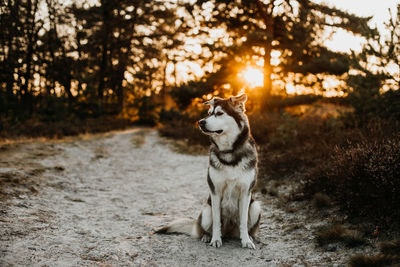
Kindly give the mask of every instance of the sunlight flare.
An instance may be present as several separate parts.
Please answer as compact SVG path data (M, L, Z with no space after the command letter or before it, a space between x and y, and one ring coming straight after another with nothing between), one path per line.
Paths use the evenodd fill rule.
M251 88L264 86L263 85L264 75L262 71L258 68L251 67L249 65L243 72L242 71L240 76L243 77L246 82L247 83L248 83Z

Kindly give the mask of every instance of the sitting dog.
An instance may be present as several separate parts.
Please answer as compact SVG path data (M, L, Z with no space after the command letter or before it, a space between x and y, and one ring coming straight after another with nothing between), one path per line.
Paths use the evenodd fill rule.
M208 202L201 212L197 220L179 220L157 231L157 233L185 233L201 239L205 242L210 242L210 245L217 248L222 246L222 237L240 237L243 248L255 248L252 238L258 232L261 214L261 208L259 203L253 200L252 191L256 183L257 173L257 152L255 142L251 136L248 119L245 113L245 103L247 96L244 94L226 99L216 98L204 103L210 106L208 116L198 122L199 127L203 133L210 137L211 143L209 157L209 165L207 173L207 181L210 191Z

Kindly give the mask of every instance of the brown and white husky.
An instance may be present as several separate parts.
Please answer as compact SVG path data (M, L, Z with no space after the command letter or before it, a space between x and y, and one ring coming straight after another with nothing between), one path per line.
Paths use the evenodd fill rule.
M261 210L259 202L254 201L252 197L252 191L255 185L257 176L257 152L255 143L250 133L249 123L245 111L245 103L247 96L243 94L226 99L216 98L204 103L210 106L208 116L200 120L198 124L202 132L210 137L211 143L209 157L209 165L207 173L207 181L210 191L209 199L196 221L187 219L175 221L157 231L157 233L185 233L201 239L215 247L222 247L222 237L239 237L244 248L255 248L252 238L258 231L261 214Z

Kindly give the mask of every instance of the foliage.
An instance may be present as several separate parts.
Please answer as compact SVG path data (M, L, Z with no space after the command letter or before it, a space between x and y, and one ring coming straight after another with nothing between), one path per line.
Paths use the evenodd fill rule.
M323 229L316 233L317 239L318 244L322 246L323 245L331 243L339 242L343 242L346 246L351 247L355 247L361 245L365 243L365 239L362 236L358 231L352 230L347 229L341 225L334 225L326 229Z
M175 11L179 8L179 4L168 4L158 1L125 1L106 0L98 2L68 2L57 0L23 0L21 1L6 1L1 6L0 18L1 22L0 55L0 100L3 104L0 110L0 116L9 119L13 117L20 119L28 119L40 112L39 117L49 114L51 120L59 116L52 113L64 113L64 117L68 117L69 112L75 112L79 117L94 116L122 112L128 101L131 105L135 98L139 98L145 93L154 94L167 75L162 69L167 63L165 53L182 43L180 34L187 30L187 24L175 16Z
M386 24L386 29L389 33L386 37L381 33L376 30L369 30L367 42L359 54L352 52L352 67L359 72L349 76L347 83L352 89L349 94L349 103L354 107L356 116L362 120L367 120L377 115L386 118L392 117L398 119L400 118L400 96L399 92L400 84L400 4L397 7L397 15L392 15L390 19Z
M181 85L172 89L171 94L179 108L179 109L184 110L192 103L193 99L197 98L201 98L202 96L210 93L214 91L213 90L211 86L207 83L202 81L192 81L188 82Z
M162 136L178 140L183 140L189 145L198 145L207 146L209 143L209 139L197 128L196 121L200 118L193 118L186 114L182 114L176 117L176 116L171 117L170 114L177 112L171 111L168 112L164 111L162 116L163 120L163 125L158 129Z
M400 150L399 135L400 125L395 121L378 119L360 124L353 121L354 117L349 115L337 118L327 117L294 116L289 113L282 112L256 112L249 114L249 118L252 134L258 146L259 154L259 183L260 189L269 180L279 180L291 177L301 184L306 183L291 197L294 199L315 198L315 205L330 205L327 197L342 206L343 210L354 215L368 216L373 219L385 223L387 218L396 218L396 208L399 204L400 176ZM200 144L206 146L210 143L196 128L195 123L200 117L193 118L188 115L181 115L174 120L175 115L170 116L169 120L164 122L160 131L165 136L180 140L185 140L191 145Z
M362 255L356 255L351 257L349 265L351 267L376 267L393 266L397 266L393 264L397 263L397 265L400 261L400 260L398 256L393 256L381 254L377 254L379 255L366 256Z
M105 132L120 129L124 129L132 126L132 122L129 120L119 118L115 118L115 116L104 116L93 118L80 119L74 116L60 120L50 120L42 121L35 117L22 121L16 121L4 120L0 121L0 125L4 125L2 129L0 127L0 140L11 140L21 138L35 138L39 137L54 138L62 138L66 136L75 136L80 134Z
M158 122L159 118L159 115L157 111L158 106L157 104L151 96L144 96L135 100L135 105L138 109L138 119L139 117L138 123L150 125L154 125Z
M321 4L317 4L309 0L261 1L256 0L248 1L198 0L197 5L201 8L208 7L212 9L212 17L204 20L204 26L209 28L222 27L228 31L229 39L224 38L213 44L204 44L213 55L210 59L218 66L209 78L214 85L219 86L230 84L234 93L246 86L237 74L242 69L247 65L252 65L256 66L261 58L264 62L264 93L269 97L274 86L276 91L284 91L285 83L301 84L315 89L317 93L323 90L323 78L320 74L328 74L340 76L349 70L349 57L345 54L331 51L323 45L322 33L327 29L331 30L340 28L357 35L366 35L370 30L367 24L370 18L364 18ZM279 64L270 64L272 51L277 51L281 53Z
M400 214L396 208L400 205L400 136L396 127L386 125L385 127L375 131L376 136L365 137L357 142L335 148L328 159L310 171L306 178L305 192L312 194L316 192L323 192L333 197L346 211L356 215L371 217L385 222L386 218L400 218ZM380 127L375 124L374 127Z

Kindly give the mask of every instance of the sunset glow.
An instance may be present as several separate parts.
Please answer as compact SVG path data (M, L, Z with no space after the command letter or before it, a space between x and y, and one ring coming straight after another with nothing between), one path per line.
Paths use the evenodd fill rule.
M256 68L252 67L248 67L241 73L240 77L241 75L249 85L251 88L264 86L263 85L264 75L261 69Z

